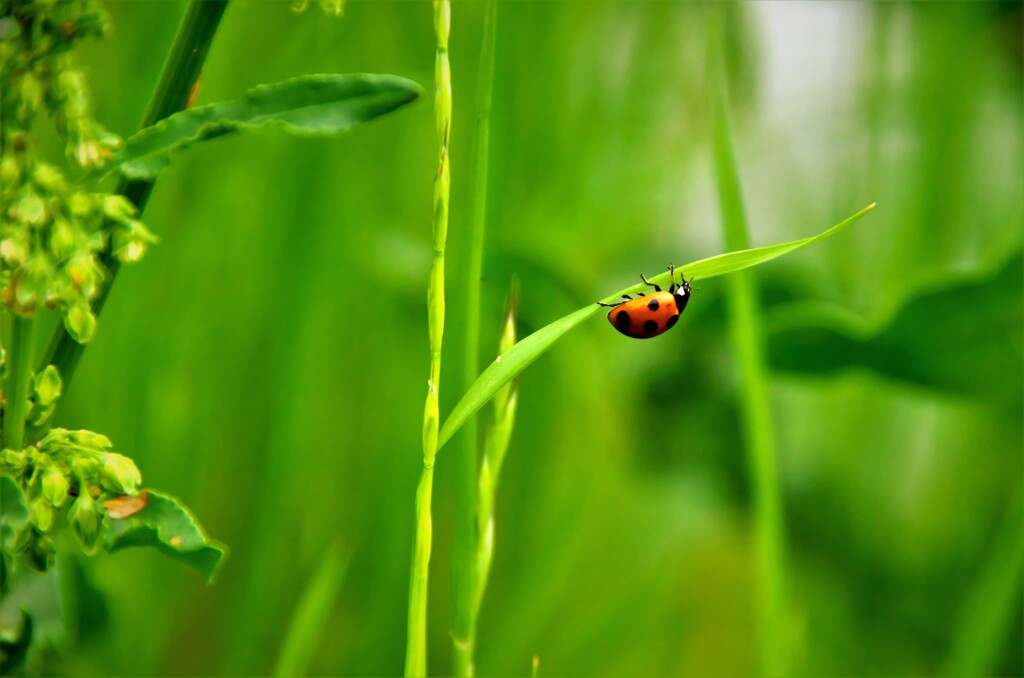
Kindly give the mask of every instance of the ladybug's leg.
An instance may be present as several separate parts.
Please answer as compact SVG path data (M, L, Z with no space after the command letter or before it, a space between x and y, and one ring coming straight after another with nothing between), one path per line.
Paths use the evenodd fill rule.
M624 301L618 301L614 303L597 302L599 305L609 307L615 307L624 303L625 303L625 300L630 300L633 298L628 295L622 295Z
M641 277L644 283L650 286L654 287L657 292L662 292L661 287L648 281L645 275L641 274Z
M670 275L670 280L671 284L669 290L670 293L674 293L678 287L674 281L674 272L675 268L674 264L670 263L668 268Z

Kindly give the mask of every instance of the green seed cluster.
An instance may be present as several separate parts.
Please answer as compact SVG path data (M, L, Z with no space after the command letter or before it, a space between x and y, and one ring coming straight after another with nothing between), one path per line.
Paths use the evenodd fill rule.
M132 460L111 450L112 445L108 437L85 430L73 431L55 428L35 445L19 450L6 449L0 452L0 467L24 489L29 508L29 520L16 537L13 551L27 555L26 561L37 570L44 571L53 563L54 548L49 535L61 510L67 509L66 520L87 553L95 553L105 510L102 500L124 495L136 495L141 482L141 474Z
M0 23L0 257L0 283L4 290L3 301L11 311L24 316L32 315L40 304L61 310L67 330L80 344L90 341L96 327L91 303L100 290L104 274L99 255L109 248L121 263L136 262L156 239L139 220L136 208L122 196L82 191L68 181L60 168L42 160L32 129L36 116L43 112L52 118L71 165L85 171L99 170L122 142L93 119L84 74L75 68L70 50L81 37L104 35L108 29L107 17L98 6L87 0L1 0Z

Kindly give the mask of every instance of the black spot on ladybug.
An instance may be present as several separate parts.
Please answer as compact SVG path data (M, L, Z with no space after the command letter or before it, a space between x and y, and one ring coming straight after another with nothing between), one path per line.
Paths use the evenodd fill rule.
M631 320L629 315L625 310L617 312L619 313L616 316L616 321L618 328L624 330L629 328L631 324Z
M659 310L660 305L657 299L653 299L648 303L648 307L651 312Z
M653 320L649 320L644 323L644 329L647 334L653 334L658 330L658 325L656 321Z
M679 316L678 314L672 316L667 320L666 325L666 329L670 329L677 323Z

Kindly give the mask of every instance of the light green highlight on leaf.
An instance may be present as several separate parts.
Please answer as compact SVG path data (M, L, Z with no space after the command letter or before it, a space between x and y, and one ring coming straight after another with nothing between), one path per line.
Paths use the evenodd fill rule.
M172 558L186 563L197 569L212 583L227 553L224 546L208 538L190 511L172 496L150 490L148 503L143 509L127 518L119 520L107 518L103 546L109 552L115 552L124 548L140 546L153 547Z
M438 450L451 438L457 430L505 384L521 372L567 333L589 318L597 314L604 308L595 303L560 318L525 338L502 355L486 369L463 396L444 423L439 434ZM676 268L676 273L699 280L722 275L764 263L835 235L861 218L876 206L871 204L855 214L816 236L790 242L718 255ZM605 297L604 301L612 301L624 294L640 291L642 284L636 284ZM648 279L657 284L667 284L670 275L666 272Z
M364 74L316 74L303 76L276 83L257 86L238 99L204 105L181 111L139 131L126 140L124 150L115 157L113 166L128 178L135 180L152 180L170 161L171 154L196 143L238 131L278 130L298 135L315 136L335 135L381 116L415 100L420 95L420 87L414 82L397 76Z

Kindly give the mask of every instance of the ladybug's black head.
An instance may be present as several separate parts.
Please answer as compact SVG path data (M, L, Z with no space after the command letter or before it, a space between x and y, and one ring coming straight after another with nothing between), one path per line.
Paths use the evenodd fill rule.
M683 279L682 283L677 286L673 284L670 290L674 297L678 312L682 313L691 295L691 287L690 283Z

